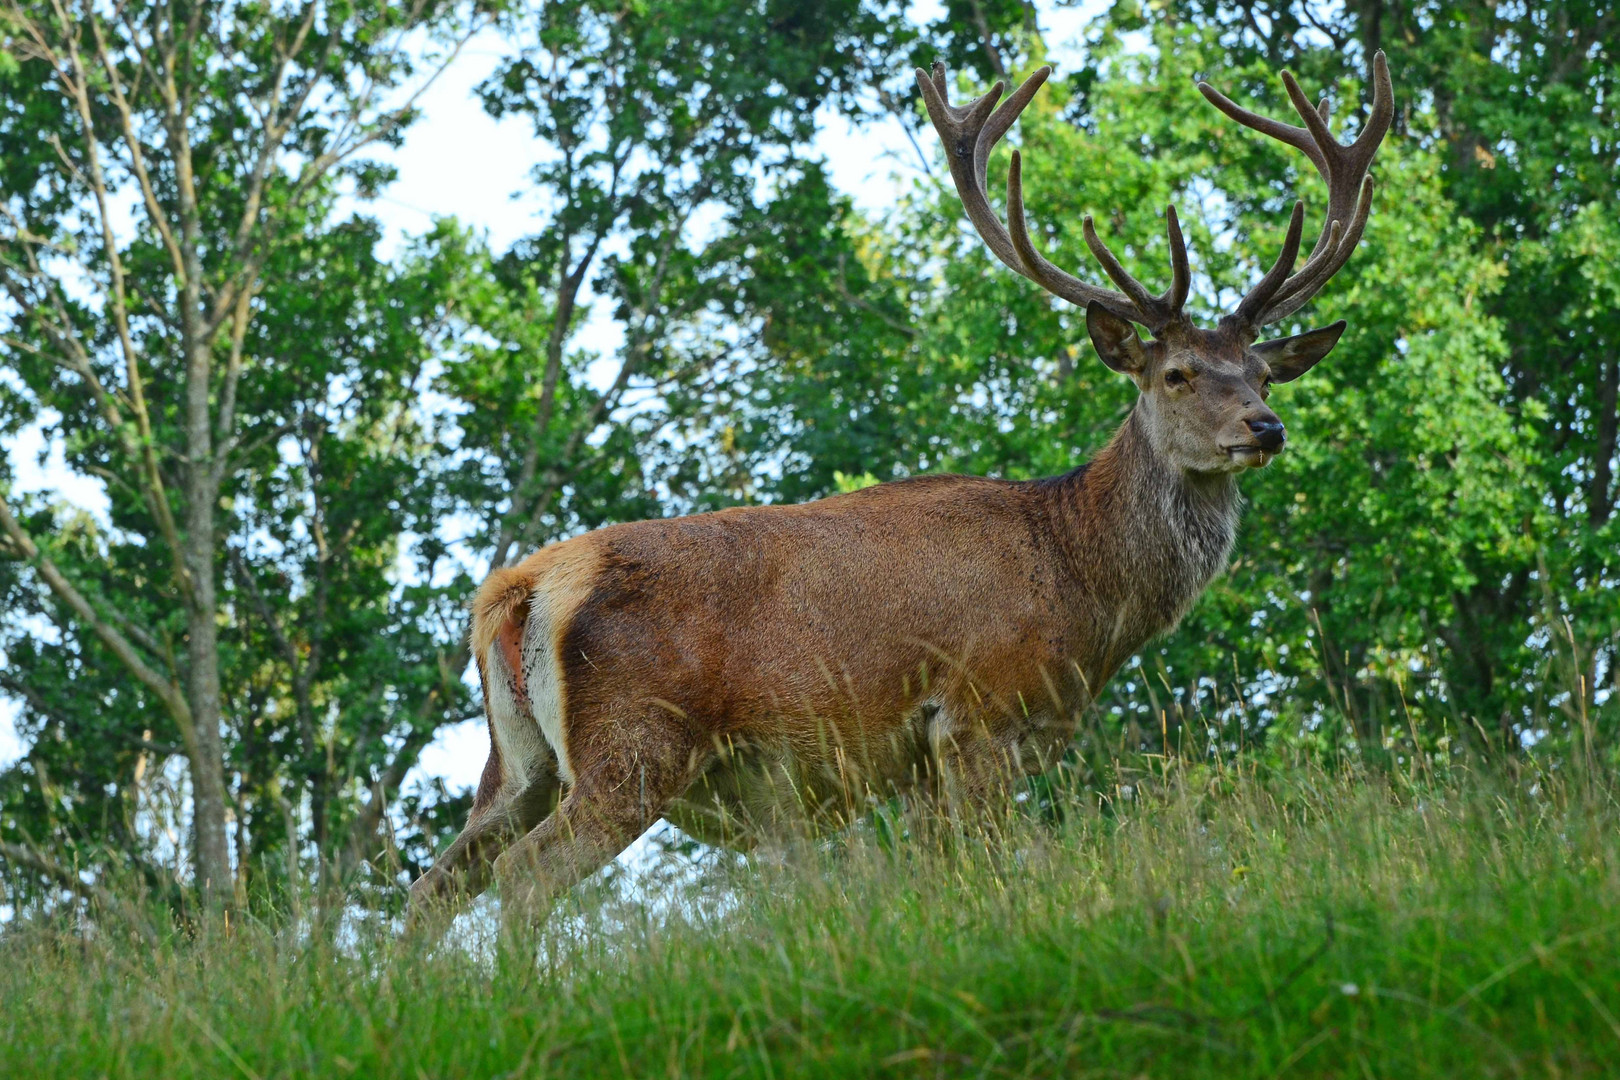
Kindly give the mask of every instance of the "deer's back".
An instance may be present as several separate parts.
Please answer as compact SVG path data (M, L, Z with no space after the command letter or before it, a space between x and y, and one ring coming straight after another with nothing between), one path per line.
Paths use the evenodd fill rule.
M589 585L558 638L570 713L622 704L627 695L656 698L708 729L735 735L795 734L806 715L839 724L848 737L862 730L881 731L928 696L975 691L989 709L1044 683L1037 667L1059 668L1069 645L1061 564L1044 529L1039 502L1026 485L966 477L927 477L797 506L736 508L708 514L611 526L548 548L517 569L590 565Z

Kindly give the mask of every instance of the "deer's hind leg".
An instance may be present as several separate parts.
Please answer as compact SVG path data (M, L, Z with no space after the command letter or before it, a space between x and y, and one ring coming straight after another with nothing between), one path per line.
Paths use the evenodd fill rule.
M569 757L575 779L557 809L499 856L494 867L501 894L504 921L513 926L543 920L554 901L572 886L613 859L655 822L706 767L713 752L686 719L656 707L627 714L608 706L571 715Z
M407 929L415 929L428 917L450 918L461 903L481 895L491 881L495 859L515 840L529 831L557 806L560 785L554 760L535 763L535 768L506 777L498 746L493 739L491 749L466 827L411 888Z

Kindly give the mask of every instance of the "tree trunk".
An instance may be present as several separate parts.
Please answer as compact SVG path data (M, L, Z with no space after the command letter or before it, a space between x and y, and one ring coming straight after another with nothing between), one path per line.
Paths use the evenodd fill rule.
M191 611L188 621L189 696L197 733L195 754L190 760L193 788L193 813L195 846L194 863L196 882L206 906L213 907L228 904L233 892L227 828L220 725L220 692L216 626L211 609ZM198 582L198 603L203 602L204 588ZM213 601L211 581L205 591L209 602Z
M1611 490L1612 481L1612 462L1617 450L1617 430L1620 426L1620 382L1620 355L1615 355L1602 368L1596 412L1597 438L1593 461L1593 472L1588 503L1590 520L1594 528L1601 528L1607 523L1615 505Z
M206 907L228 905L234 893L228 838L221 730L221 708L215 564L216 538L214 514L219 496L211 448L207 344L192 342L188 367L188 440L190 452L186 538L187 569L190 581L187 627L187 694L196 735L190 761L193 788L194 856L195 879Z

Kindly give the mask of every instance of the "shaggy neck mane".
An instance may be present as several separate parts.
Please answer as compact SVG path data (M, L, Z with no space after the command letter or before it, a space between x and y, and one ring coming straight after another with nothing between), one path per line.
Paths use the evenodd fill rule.
M1109 671L1153 636L1172 630L1227 561L1234 539L1241 500L1233 474L1189 472L1166 461L1153 446L1136 408L1107 445L1088 463L1066 475L1043 482L1055 530L1068 550L1071 573L1080 584L1077 616L1114 623L1099 643L1101 666Z

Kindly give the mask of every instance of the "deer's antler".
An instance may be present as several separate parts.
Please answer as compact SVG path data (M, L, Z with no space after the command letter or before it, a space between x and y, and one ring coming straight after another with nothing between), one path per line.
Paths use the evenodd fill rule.
M1156 333L1180 318L1190 283L1184 240L1173 208L1167 208L1167 232L1171 250L1172 284L1164 294L1155 296L1127 272L1099 237L1089 216L1084 221L1085 241L1122 293L1090 285L1048 262L1034 247L1024 219L1020 156L1015 150L1008 175L1008 227L1003 225L989 203L984 183L989 152L1011 126L1052 71L1043 66L997 107L1006 85L998 81L987 94L961 107L948 104L945 65L936 61L931 77L920 68L915 72L929 115L945 146L952 179L970 220L988 248L1004 264L1057 296L1083 308L1094 301L1121 318L1143 324Z
M1326 97L1313 109L1292 74L1286 70L1280 75L1290 100L1306 125L1298 128L1244 109L1206 83L1199 83L1200 92L1218 109L1241 124L1298 149L1313 163L1329 188L1329 205L1321 232L1304 267L1282 280L1272 281L1276 269L1249 292L1232 318L1251 334L1301 309L1347 261L1363 234L1370 210L1373 182L1367 172L1393 118L1393 91L1385 56L1381 50L1373 58L1373 104L1366 124L1354 142L1340 145L1328 127L1330 112Z
M1041 67L998 107L1006 83L998 81L987 94L961 107L948 104L945 65L936 61L931 75L918 68L915 75L933 124L943 140L954 185L977 232L1000 261L1053 294L1083 307L1095 301L1116 316L1143 324L1156 334L1182 318L1190 280L1185 243L1174 207L1165 208L1173 283L1157 297L1130 274L1098 236L1089 214L1083 221L1085 242L1121 293L1089 285L1046 260L1033 245L1024 216L1020 154L1014 150L1008 174L1008 225L1004 226L990 205L984 184L988 155L1051 74L1051 67ZM1303 202L1295 205L1283 249L1272 268L1223 321L1252 339L1263 326L1279 321L1303 307L1347 261L1365 231L1374 183L1367 173L1393 117L1393 93L1385 56L1380 50L1373 59L1373 105L1366 125L1352 144L1340 145L1330 133L1327 99L1313 109L1291 73L1282 71L1283 84L1306 125L1298 128L1245 110L1204 82L1198 88L1211 103L1237 122L1301 150L1329 185L1329 205L1323 227L1303 267L1291 273L1298 256L1303 223Z

